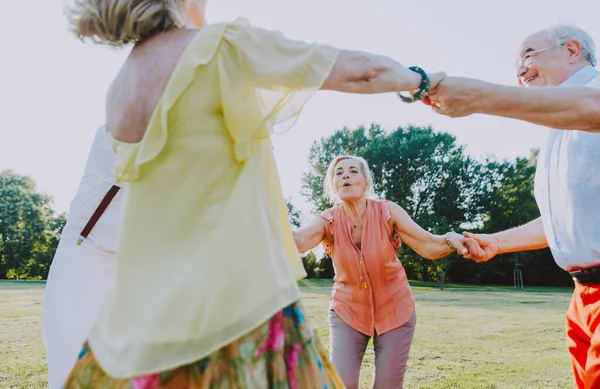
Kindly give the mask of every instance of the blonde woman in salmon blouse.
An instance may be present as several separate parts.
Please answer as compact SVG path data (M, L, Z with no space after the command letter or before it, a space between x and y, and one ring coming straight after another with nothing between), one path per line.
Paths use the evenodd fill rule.
M348 389L358 388L360 367L369 339L373 338L375 353L375 371L372 385L377 389L393 389L402 388L406 365L416 323L415 304L405 271L396 256L396 252L402 241L424 257L430 259L438 259L455 251L462 255L468 253L481 257L483 253L475 241L453 232L442 235L434 235L424 230L412 220L405 210L391 201L377 200L373 190L371 174L367 163L363 158L352 156L339 156L330 163L324 185L326 193L332 202L338 205L323 212L312 220L310 224L294 233L294 238L300 252L306 252L322 242L327 253L332 257L335 273L333 292L329 314L330 336L330 359Z
M254 27L243 19L230 23L205 23L205 0L75 0L68 13L72 31L80 38L115 47L134 46L107 92L106 123L116 152L115 173L124 190L115 280L64 388L240 389L245 388L341 388L342 383L304 317L297 280L306 276L292 234L270 140L275 124L293 124L311 95L322 89L364 94L418 90L409 100L419 99L443 77L413 71L386 57L286 39L281 33Z

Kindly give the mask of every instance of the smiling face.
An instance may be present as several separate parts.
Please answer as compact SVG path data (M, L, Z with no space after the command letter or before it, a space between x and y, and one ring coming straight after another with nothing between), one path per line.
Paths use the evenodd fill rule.
M354 201L358 200L364 196L367 188L368 183L361 164L359 161L353 158L347 158L340 161L335 165L333 179L333 185L336 193L341 201Z
M579 55L577 41L568 41L561 44L554 39L547 31L541 31L530 36L521 45L517 62L517 77L519 85L539 87L558 86L574 73L576 60Z

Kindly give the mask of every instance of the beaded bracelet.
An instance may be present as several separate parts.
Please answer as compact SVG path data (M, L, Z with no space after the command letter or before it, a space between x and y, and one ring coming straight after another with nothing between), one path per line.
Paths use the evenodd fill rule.
M424 98L427 94L430 88L431 84L430 80L428 76L424 70L416 66L412 66L407 69L415 72L420 74L422 77L421 83L418 90L410 97L404 96L399 92L397 94L402 101L406 103L412 103L420 100Z

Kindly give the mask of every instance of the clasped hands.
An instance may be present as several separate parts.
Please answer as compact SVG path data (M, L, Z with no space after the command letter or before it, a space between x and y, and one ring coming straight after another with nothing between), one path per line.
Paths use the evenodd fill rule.
M481 108L481 104L485 104L485 96L492 84L473 79L460 77L450 77L442 72L436 72L429 75L431 85L428 94L421 101L425 104L431 106L434 111L440 114L453 118L467 116L479 112Z
M446 240L449 246L453 248L460 255L467 259L471 259L477 262L484 262L490 259L499 253L499 243L498 238L488 234L475 234L467 232L460 234L451 232L451 233L446 234Z

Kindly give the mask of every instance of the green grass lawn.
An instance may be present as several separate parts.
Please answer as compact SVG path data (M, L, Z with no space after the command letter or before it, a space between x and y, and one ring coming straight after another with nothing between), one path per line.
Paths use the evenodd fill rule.
M418 324L410 356L405 383L407 389L469 389L516 388L537 389L572 388L569 361L564 339L564 316L571 294L571 288L528 288L521 292L508 287L447 285L446 290L440 291L432 284L411 282L417 303ZM0 388L20 388L27 389L44 388L46 383L45 353L41 338L41 307L44 284L39 282L6 282L0 282ZM327 314L332 282L325 280L304 280L300 282L303 291L304 305L310 320L326 344L328 336ZM373 369L373 351L369 346L361 373L361 386L368 389Z

